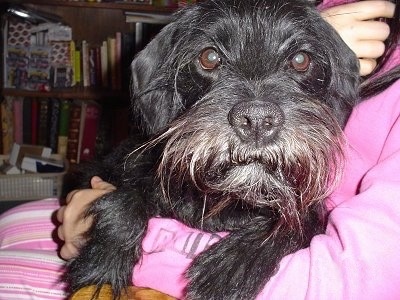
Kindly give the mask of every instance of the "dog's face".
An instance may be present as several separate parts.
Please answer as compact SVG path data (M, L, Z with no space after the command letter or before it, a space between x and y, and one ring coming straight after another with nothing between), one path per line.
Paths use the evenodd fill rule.
M275 209L288 220L299 221L291 216L305 210L314 202L324 199L335 178L334 173L340 168L342 139L342 129L357 99L358 81L357 59L331 27L321 19L312 2L299 0L242 0L216 0L203 2L183 10L136 58L132 64L133 76L133 104L136 112L140 115L143 127L150 133L162 133L155 141L165 143L159 173L166 189L180 192L180 198L200 196L200 200L207 200L206 214L213 215L230 206Z

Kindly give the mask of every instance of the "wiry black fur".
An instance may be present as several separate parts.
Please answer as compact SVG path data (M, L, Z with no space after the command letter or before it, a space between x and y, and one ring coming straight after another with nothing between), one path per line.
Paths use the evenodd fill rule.
M94 223L88 234L89 239L77 258L69 263L68 279L72 292L88 285L112 284L116 298L131 283L132 269L142 255L141 243L146 231L148 219L158 215L177 219L191 226L212 232L231 231L229 235L195 258L187 273L189 280L186 295L187 299L252 299L276 271L283 256L308 246L312 237L324 231L326 223L325 200L341 171L341 131L358 99L359 81L357 59L331 27L321 19L311 0L286 0L211 0L183 9L135 59L132 64L133 80L132 84L133 106L145 131L153 137L149 143L138 151L130 140L100 164L87 169L86 176L99 175L117 186L117 190L102 197L89 208L88 215L94 216ZM271 127L256 132L256 137L248 136L233 119L240 102L257 114L280 119L270 136L263 136ZM201 68L198 58L204 48L216 48L221 58L220 66L210 72ZM312 61L307 71L298 72L291 65L292 56L300 52L308 53Z

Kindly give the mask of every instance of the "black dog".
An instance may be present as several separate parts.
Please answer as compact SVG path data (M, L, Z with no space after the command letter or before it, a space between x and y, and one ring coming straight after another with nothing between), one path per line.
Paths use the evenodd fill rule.
M141 256L141 244L150 218L156 215L175 218L191 226L212 232L230 231L229 235L195 258L187 273L190 282L185 293L188 299L253 299L277 269L283 256L308 246L312 237L325 231L327 213L324 203L340 177L343 163L343 140L342 129L358 99L359 81L358 60L333 29L321 18L312 1L300 0L211 0L183 9L133 61L133 105L147 133L156 135L137 152L129 142L88 173L102 176L119 188L95 202L87 214L94 215L94 223L88 234L89 239L77 258L70 263L68 277L73 292L86 285L111 283L116 297L131 283L132 269Z

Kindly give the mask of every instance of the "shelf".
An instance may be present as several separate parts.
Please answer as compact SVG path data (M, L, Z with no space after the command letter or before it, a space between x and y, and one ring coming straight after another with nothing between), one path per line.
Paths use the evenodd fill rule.
M67 1L55 0L51 1L45 0L31 0L29 1L9 1L13 3L26 4L26 3L40 5L48 6L67 7L90 8L111 9L127 10L140 12L163 13L170 13L174 12L177 8L171 7L167 7L148 5L135 4L128 2L95 2L73 1Z
M55 89L51 90L47 92L41 91L35 91L25 90L10 88L6 88L2 90L3 96L26 97L33 98L61 98L66 99L73 98L85 100L102 100L116 98L118 99L123 98L127 98L126 92L106 89L93 88L73 87L75 88Z

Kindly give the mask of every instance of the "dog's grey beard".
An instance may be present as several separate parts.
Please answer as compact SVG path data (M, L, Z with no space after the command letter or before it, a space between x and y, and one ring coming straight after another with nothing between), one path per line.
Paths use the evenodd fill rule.
M176 195L176 189L189 184L195 187L204 195L204 199L218 199L205 213L205 217L216 215L225 208L232 205L237 207L246 206L257 208L270 208L279 214L281 222L292 228L301 229L301 219L312 205L326 199L338 183L343 169L343 133L334 116L330 113L330 109L318 103L309 102L306 107L289 111L283 128L275 139L264 147L258 149L239 140L227 121L224 125L214 121L215 114L209 114L200 107L191 110L189 114L177 119L164 134L152 141L154 144L166 139L166 143L158 170L164 195L168 198L171 193Z

